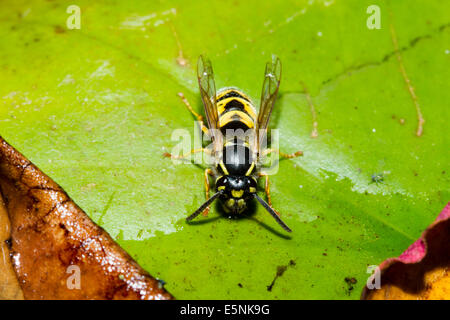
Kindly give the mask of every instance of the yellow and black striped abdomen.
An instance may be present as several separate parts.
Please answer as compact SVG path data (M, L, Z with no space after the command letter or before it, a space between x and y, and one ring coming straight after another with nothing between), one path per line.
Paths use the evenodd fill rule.
M256 111L249 97L240 91L234 88L227 88L219 91L216 98L216 102L219 116L219 127L223 132L227 129L241 129L245 130L254 128L256 117Z

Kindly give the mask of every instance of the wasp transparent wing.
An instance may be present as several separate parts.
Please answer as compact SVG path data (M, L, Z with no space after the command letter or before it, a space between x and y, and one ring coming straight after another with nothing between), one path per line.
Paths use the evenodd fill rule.
M272 61L267 63L266 66L264 79L261 97L260 109L258 114L257 125L257 130L263 130L267 129L269 122L270 117L277 95L281 77L281 60L273 54Z
M217 138L218 120L219 120L217 107L216 106L216 91L213 71L210 60L201 55L198 60L197 69L197 73L200 91L202 99L204 105L205 113L207 119L209 134L215 144L219 143Z

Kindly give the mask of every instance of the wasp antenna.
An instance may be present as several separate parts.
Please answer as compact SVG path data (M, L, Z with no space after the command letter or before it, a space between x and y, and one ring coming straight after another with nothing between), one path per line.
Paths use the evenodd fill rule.
M206 209L218 196L222 194L222 191L220 191L216 193L204 203L192 214L186 218L186 221L190 221L196 217Z
M285 224L274 210L260 197L255 193L254 195L255 197L258 201L272 216L278 223L282 228L288 232L292 232L292 230Z

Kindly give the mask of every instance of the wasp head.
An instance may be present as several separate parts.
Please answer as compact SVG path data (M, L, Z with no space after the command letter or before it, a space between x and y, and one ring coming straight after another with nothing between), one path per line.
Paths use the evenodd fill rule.
M257 184L255 179L251 177L247 176L221 176L216 183L217 191L221 192L221 198L225 211L230 212L237 214L245 210L246 206L246 201L253 198L256 191Z

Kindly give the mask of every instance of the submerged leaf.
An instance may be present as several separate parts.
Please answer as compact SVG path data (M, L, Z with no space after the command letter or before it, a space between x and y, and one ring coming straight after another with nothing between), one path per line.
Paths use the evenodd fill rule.
M170 299L171 295L164 290L160 282L153 278L136 263L130 256L117 245L105 231L94 223L68 196L59 186L0 137L0 189L11 224L11 257L16 274L26 299Z

